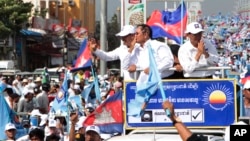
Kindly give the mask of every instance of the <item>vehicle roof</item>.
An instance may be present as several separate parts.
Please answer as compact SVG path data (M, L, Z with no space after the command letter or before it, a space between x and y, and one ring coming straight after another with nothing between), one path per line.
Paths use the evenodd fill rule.
M128 134L140 134L153 133L162 134L173 133L177 133L177 130L175 129L155 129L157 130L149 129L136 129L132 131ZM189 129L194 133L199 133L204 134L202 133L211 134L224 135L224 129L204 129L200 128L202 129Z
M138 129L131 131L128 135L116 136L109 139L106 141L115 141L119 140L120 141L134 141L138 140L149 141L168 141L166 140L173 141L182 141L182 140L176 129L172 129L154 130L136 130ZM223 141L224 131L223 129L191 129L191 130L193 133L202 134L206 136L208 136L208 141Z

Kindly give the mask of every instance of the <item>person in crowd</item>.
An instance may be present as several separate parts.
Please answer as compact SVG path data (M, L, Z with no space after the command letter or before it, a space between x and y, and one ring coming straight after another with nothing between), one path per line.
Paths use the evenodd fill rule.
M197 22L191 22L187 27L186 32L185 30L186 36L189 40L182 45L179 50L178 54L178 58L181 65L183 69L184 77L187 78L211 78L212 80L212 75L214 74L215 70L204 70L200 71L194 69L205 67L214 66L218 64L219 60L219 56L215 47L207 40L202 38L202 35L204 31L201 25Z
M85 116L87 116L94 112L95 108L93 104L92 103L88 103L87 105L86 103L85 110Z
M135 43L135 27L131 25L126 25L124 26L123 26L120 32L115 35L119 37L120 37L123 42L123 44L111 51L107 52L101 51L103 50L98 49L98 46L94 38L91 39L90 44L91 51L98 57L102 60L107 61L121 60L121 66L123 75L125 80L135 80L133 72L137 71L136 70L136 66L137 60L135 55L139 48L139 45ZM133 58L131 62L127 63L128 62L126 58Z
M85 141L102 141L100 133L100 130L98 126L92 125L91 126L87 126L85 132Z
M12 83L12 87L17 94L21 96L22 96L22 90L21 83L19 87L19 82L16 78Z
M45 136L44 131L44 130L37 128L34 129L29 132L29 140L32 141L44 141Z
M40 88L42 86L42 82L41 77L36 77L36 78L34 82L36 87Z
M23 79L21 84L22 86L22 90L26 87L28 87L28 80L27 79Z
M250 117L250 80L246 80L248 81L244 84L243 88L244 102L244 109L245 107L244 112L245 110L244 116L246 116Z
M162 104L162 106L165 112L168 109L170 111L170 115L169 117L170 119L173 123L173 125L177 130L179 134L183 141L207 141L207 137L201 135L193 134L182 122L180 118L176 116L174 111L174 107L172 103L166 100Z
M183 69L181 65L180 64L178 57L178 53L180 46L177 44L173 44L169 45L170 48L174 58L174 63L173 67L177 70L174 71L174 74L171 75L170 78L175 79L183 79L184 77L183 73Z
M33 99L33 94L34 94L33 90L26 88L24 88L23 91L23 97L19 100L17 110L17 112L25 112L30 113L34 108L34 104L35 106Z
M69 140L76 141L85 141L84 133L85 135L85 129L82 123L83 123L83 120L79 119L78 118L78 113L72 113L70 114L71 128L70 126Z
M141 24L137 26L135 35L136 39L136 42L141 46L140 50L139 54L140 53L138 58L139 62L137 67L141 68L143 70L139 77L143 77L145 76L147 77L149 73L149 53L148 51L151 47L153 51L152 52L155 59L156 65L159 72L161 78L164 79L168 79L173 73L174 72L169 70L172 66L173 68L174 59L170 49L167 44L161 42L156 40L152 40L152 30L149 25L143 24Z
M14 124L12 123L7 123L5 126L5 134L7 138L5 139L8 141L15 141L16 137L16 128Z
M50 138L52 136L57 136L59 140L57 141L62 141L63 139L63 135L65 134L61 131L60 122L59 120L51 119L49 119L48 128L49 126L49 132L46 136L45 134L46 137L46 140Z
M14 110L15 112L16 110L15 109L17 108L16 104L17 104L21 96L19 94L15 93L13 89L11 88L13 87L8 87L4 90L7 94L7 98L6 96L5 99L10 108Z
M41 114L40 120L41 118L39 125L40 128L43 129L46 136L50 134L50 130L49 126L48 122L49 124L49 118L48 120L49 116L47 114L43 114L42 116Z
M60 141L60 137L54 134L50 134L52 135L47 136L45 140L46 141Z
M48 93L50 89L50 85L46 83L42 84L42 92L37 95L36 97L39 107L39 111L43 114L47 114L48 112L49 101L48 97Z

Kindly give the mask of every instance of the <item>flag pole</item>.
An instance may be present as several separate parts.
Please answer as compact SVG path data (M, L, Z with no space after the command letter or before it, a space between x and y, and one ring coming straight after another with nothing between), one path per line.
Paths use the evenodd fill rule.
M183 35L184 37L183 33L183 29L184 25L183 24L183 20L181 20L181 46L183 43ZM183 17L184 13L184 0L181 0L181 17Z
M161 95L163 99L164 102L166 99L165 93L163 87L162 81L160 76L158 72L156 76L157 78L158 81L159 79L158 86L160 90L161 94ZM149 45L149 58L152 58L152 62L151 60L153 68L157 68L155 60L153 56L152 48L150 44ZM170 112L169 109L165 109L167 110L165 111L167 116L169 117L170 116Z

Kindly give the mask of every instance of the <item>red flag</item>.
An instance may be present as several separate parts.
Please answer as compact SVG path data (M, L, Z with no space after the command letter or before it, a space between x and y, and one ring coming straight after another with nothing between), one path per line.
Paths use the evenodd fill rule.
M103 103L98 107L96 109L93 113L86 118L83 124L85 126L93 125L97 125L100 129L102 133L122 133L123 131L123 120L122 101L122 91L120 91L118 92L112 96L111 96Z

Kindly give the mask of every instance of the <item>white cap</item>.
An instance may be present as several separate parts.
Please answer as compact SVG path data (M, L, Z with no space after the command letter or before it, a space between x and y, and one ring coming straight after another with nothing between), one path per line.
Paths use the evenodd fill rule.
M86 134L88 131L92 131L96 132L100 137L100 130L98 126L92 125L91 126L87 126L86 131L85 129Z
M107 92L105 91L103 91L100 93L101 97L106 96Z
M247 80L243 87L243 89L249 89L250 87L250 80Z
M78 119L80 120L76 123L75 130L79 130L80 128L84 127L83 123L86 118L85 116L82 116Z
M196 34L200 32L203 32L204 31L200 23L197 22L193 22L189 24L188 23L185 33L189 33Z
M93 104L91 103L87 103L85 107L86 108L94 108Z
M35 92L33 90L29 89L26 87L23 89L23 96L25 96L30 93L33 94Z
M48 127L56 127L56 120L52 119L50 119L49 122Z
M80 85L76 84L73 86L73 89L77 90L81 90L80 87Z
M39 125L39 126L43 126L47 121L48 119L48 115L47 114L43 114L42 116L41 114L41 121Z
M5 127L5 131L13 129L16 129L15 125L12 123L7 123Z
M32 110L33 111L29 114L32 116L41 116L42 115L38 109L36 109Z
M120 32L115 35L118 36L122 36L120 37L126 36L130 34L134 34L135 32L135 27L131 25L126 25L124 26L123 26Z

